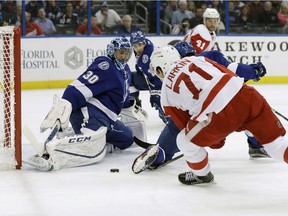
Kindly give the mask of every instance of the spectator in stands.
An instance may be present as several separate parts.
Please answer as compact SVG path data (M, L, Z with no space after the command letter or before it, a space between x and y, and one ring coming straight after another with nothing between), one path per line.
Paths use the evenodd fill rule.
M62 31L62 33L67 34L75 34L79 23L77 14L73 13L73 5L71 1L67 1L65 5L65 13L60 17L59 24L61 25L57 25L57 30L59 30L59 28L63 28Z
M279 23L278 19L277 14L274 10L270 1L266 1L264 4L264 12L259 15L258 22L256 22L265 26L268 26L270 24L277 24Z
M240 14L237 18L237 23L241 25L244 29L247 29L248 28L248 24L250 24L255 23L254 19L251 16L249 7L246 5L245 5L241 8L240 13Z
M282 3L282 0L273 0L271 1L273 9L277 12L279 11ZM288 1L286 0L285 0L286 2Z
M255 0L251 1L246 4L249 8L250 14L250 16L257 24L258 18L264 11L264 6L263 2L262 2L259 0Z
M228 13L229 25L232 24L236 24L237 22L237 18L238 14L235 10L235 6L233 1L230 2L229 0L228 7ZM224 10L221 15L221 21L222 19L225 23L226 15Z
M139 31L143 31L137 27L136 26L132 24L132 19L130 15L124 15L122 19L122 24L115 26L111 32L114 34L124 35L129 34L129 35L133 32Z
M17 3L19 2L12 0L4 0L6 1L1 1L2 3L2 10L8 13L8 14L12 14L10 15L14 14L15 8L18 5L22 5Z
M173 27L178 24L182 24L181 23L184 18L188 18L191 19L195 16L192 11L187 10L187 1L185 0L179 0L178 3L178 8L177 10L173 12L171 24L172 24L172 28Z
M22 9L21 5L16 5L14 9L13 16L12 14L11 20L11 24L15 26L20 26L21 24Z
M228 2L233 2L234 6L234 11L238 17L240 14L241 8L246 4L239 0L233 0L235 1L230 1Z
M40 26L43 31L45 35L53 34L56 33L56 29L53 23L50 19L46 18L46 13L44 9L45 8L39 8L38 13L38 17L34 22Z
M80 0L82 1L77 1L75 5L74 12L75 13L78 15L78 18L81 23L83 22L83 19L87 17L87 0ZM94 15L93 12L92 15Z
M99 1L97 0L92 0L91 5L91 14L94 15L98 12L97 11L101 10L100 9Z
M31 21L34 21L38 16L38 12L39 8L44 8L44 2L40 0L39 1L35 0L29 0L29 1L25 6L25 11L30 12L31 16Z
M108 5L107 1L103 1L105 2L101 2L100 6L100 10L94 15L98 18L97 19L98 24L100 24L102 29L105 33L110 32L113 27L117 25L122 23L122 21L120 17L116 11L112 9L109 9L109 5Z
M182 24L176 24L172 30L171 34L182 34L180 35L184 34L183 35L187 34L190 28L190 23L188 18L184 18L181 23Z
M167 5L164 11L164 21L165 21L171 24L173 12L175 12L177 9L177 1L175 0L169 0Z
M208 5L209 8L213 8L217 10L219 14L223 13L224 9L223 2L218 0L213 0L210 2L212 3Z
M278 17L279 23L283 25L287 25L288 23L288 3L286 2L282 2L281 7L280 5L280 9L277 15Z
M60 22L59 21L59 20L62 14L61 11L60 7L56 4L55 0L49 0L46 2L45 11L48 19L50 19L54 24L54 25Z
M31 16L30 12L25 12L26 22L26 36L43 36L44 34L44 33L39 25L32 21L31 20ZM20 29L22 25L23 24L21 24Z
M9 23L11 18L10 14L8 12L4 11L2 7L2 3L0 1L0 23L2 27L4 22L8 22Z
M237 18L238 14L235 11L235 6L233 1L229 1L228 6L228 10L229 18L228 16L229 22L229 24L236 24L237 20ZM224 11L220 14L221 16L221 20L225 22L226 16L226 12Z
M202 18L203 12L203 8L199 7L197 7L195 11L195 17L191 19L190 20L190 27L191 29L200 24L203 24L203 16Z
M191 11L194 15L196 11L196 6L194 2L195 1L188 1L187 4L187 10Z
M164 23L161 23L161 32L165 34L170 34L172 29L171 20L172 20L172 16L173 12L177 10L177 1L175 0L168 0L167 3L167 4L164 10L164 13L163 17Z
M95 15L92 15L91 18L90 22L91 24L91 35L97 35L102 34L102 32L100 28L98 27L97 23L97 19ZM80 24L77 29L76 34L77 35L87 35L88 33L88 22L83 22L85 23Z

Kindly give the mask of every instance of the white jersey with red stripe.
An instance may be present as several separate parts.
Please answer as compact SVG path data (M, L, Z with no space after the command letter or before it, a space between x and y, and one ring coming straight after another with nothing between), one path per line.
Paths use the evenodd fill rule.
M205 25L201 24L199 24L192 29L184 36L184 40L189 43L194 47L196 55L205 51L212 51L215 44L216 39L216 35L215 32L209 32Z
M213 61L202 56L194 56L190 57L186 57L173 64L166 75L163 81L161 97L161 103L166 113L171 116L173 120L180 129L184 128L189 119L201 122L208 119L207 115L214 112L219 113L232 99L243 86L244 80L225 67Z

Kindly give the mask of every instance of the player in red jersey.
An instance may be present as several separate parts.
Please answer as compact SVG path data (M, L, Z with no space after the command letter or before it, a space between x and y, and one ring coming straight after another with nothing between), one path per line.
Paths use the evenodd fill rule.
M181 131L177 136L177 146L183 154L191 171L179 174L178 178L181 183L190 185L195 184L208 183L213 181L214 177L210 169L208 154L205 147L216 148L220 148L224 146L226 137L231 133L235 131L240 131L249 130L262 145L271 157L288 163L288 142L287 137L284 137L286 131L280 121L271 109L269 105L262 95L252 87L245 85L243 79L238 76L227 68L203 56L193 56L180 59L178 51L173 46L167 46L154 51L151 56L151 72L158 76L163 82L161 94L161 103L166 114L170 116Z
M204 51L212 51L215 44L216 38L216 34L215 32L220 22L220 16L217 10L213 8L208 8L204 11L203 16L203 20L204 24L200 24L196 26L192 29L184 36L184 40L191 44L194 48L195 49L195 53L198 54Z
M184 36L184 40L189 43L194 47L196 55L205 51L209 51L213 50L215 45L216 39L216 34L215 32L220 22L220 16L217 10L213 8L207 8L203 14L203 19L204 25L202 24L198 25L192 29ZM251 158L268 158L270 157L264 149L262 145L257 141L249 131L245 131L249 148L249 154Z

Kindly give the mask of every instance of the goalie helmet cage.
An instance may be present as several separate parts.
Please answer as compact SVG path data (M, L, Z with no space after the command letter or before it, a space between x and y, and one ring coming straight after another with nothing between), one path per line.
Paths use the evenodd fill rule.
M19 28L11 26L4 27L0 27L0 170L13 169L21 169L22 164L21 135L22 134L21 129L21 59L20 50L21 32Z

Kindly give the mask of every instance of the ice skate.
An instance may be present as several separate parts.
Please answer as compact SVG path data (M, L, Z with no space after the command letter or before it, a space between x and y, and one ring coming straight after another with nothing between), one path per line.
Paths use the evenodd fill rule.
M210 171L207 175L203 176L198 176L193 173L194 172L190 172L192 171L188 172L182 173L178 175L178 180L182 183L188 185L200 184L213 182L214 178L213 174Z
M251 158L270 158L270 157L263 147L259 148L253 148L249 142L248 141L249 145L249 152L248 152Z
M137 174L143 171L149 167L156 159L159 151L159 147L157 143L156 145L151 146L147 148L144 152L135 159L132 166L132 171L136 174Z

